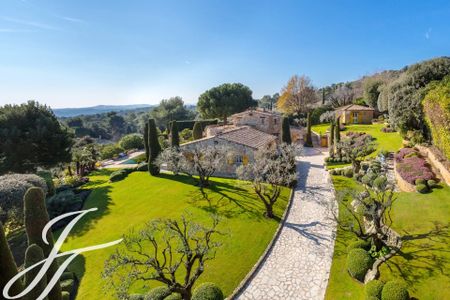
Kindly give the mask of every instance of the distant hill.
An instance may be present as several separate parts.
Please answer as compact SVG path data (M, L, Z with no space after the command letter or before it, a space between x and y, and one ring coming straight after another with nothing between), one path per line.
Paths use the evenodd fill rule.
M134 104L130 105L101 105L90 107L74 108L70 108L52 109L57 117L72 117L82 115L91 115L105 113L114 111L115 112L135 110L143 109L152 107L152 105L144 104Z

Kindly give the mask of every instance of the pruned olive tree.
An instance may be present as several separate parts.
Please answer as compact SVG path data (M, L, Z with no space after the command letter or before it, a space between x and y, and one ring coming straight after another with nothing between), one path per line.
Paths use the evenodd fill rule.
M144 228L138 231L132 231L124 237L123 243L109 258L105 263L105 268L102 275L106 283L105 290L113 290L119 299L129 299L129 291L132 286L143 284L153 281L159 282L167 286L167 297L172 293L181 294L183 300L190 300L192 296L192 287L205 270L207 262L215 258L216 251L220 244L215 237L224 234L216 229L220 221L216 216L212 216L212 223L208 225L199 224L192 221L192 216L186 215L179 220L169 219L157 219L146 224Z
M373 144L373 137L367 134L365 134L358 136L348 136L340 141L335 140L336 146L336 152L340 154L343 158L345 158L351 162L354 174L358 173L361 166L361 162L365 156L375 151L375 148Z
M273 207L279 197L283 187L292 185L295 181L297 176L295 168L295 156L300 153L300 147L283 143L274 148L270 147L262 149L256 152L254 161L246 165L240 166L237 170L238 177L243 180L250 181L255 192L259 198L263 203L265 207L265 216L269 218L275 218Z

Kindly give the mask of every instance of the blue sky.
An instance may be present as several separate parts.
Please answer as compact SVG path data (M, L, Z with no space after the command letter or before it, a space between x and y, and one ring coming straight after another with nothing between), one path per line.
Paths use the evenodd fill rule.
M335 82L350 80L385 69L397 69L415 62L437 56L450 55L450 1L300 1L221 1L217 0L201 1L132 1L0 0L0 104L23 102L31 98L55 107L74 107L107 104L157 103L163 98L180 95L188 103L195 103L199 94L211 87L226 82L242 82L252 89L256 98L279 91L292 74L307 74L318 87Z

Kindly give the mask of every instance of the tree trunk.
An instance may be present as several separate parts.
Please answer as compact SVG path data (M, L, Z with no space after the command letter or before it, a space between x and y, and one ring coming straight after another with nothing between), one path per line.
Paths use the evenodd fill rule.
M361 165L360 161L356 161L358 160L354 161L353 160L352 165L354 174L358 173L360 170L360 165Z
M80 162L77 161L76 164L76 174L79 175L80 175Z
M227 117L226 113L223 117L224 126L225 125L227 125Z
M73 176L72 171L70 163L69 164L67 168L69 176L72 176L72 174Z
M265 216L268 218L274 218L273 207L273 206L269 204L265 204L266 210Z
M187 288L182 292L181 293L182 299L185 300L191 300L192 296L192 293L191 288Z

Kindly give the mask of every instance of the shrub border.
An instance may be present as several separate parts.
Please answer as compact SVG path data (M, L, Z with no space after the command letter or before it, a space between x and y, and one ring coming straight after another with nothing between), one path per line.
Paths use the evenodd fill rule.
M293 199L295 194L295 188L291 188L291 192L290 194L288 206L284 212L280 222L272 239L258 260L252 268L240 283L234 290L225 300L232 300L236 299L241 294L251 281L255 277L257 273L263 265L263 264L267 259L275 244L278 239L285 224L293 203Z

